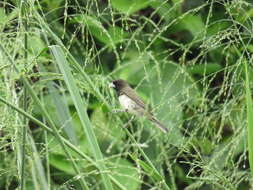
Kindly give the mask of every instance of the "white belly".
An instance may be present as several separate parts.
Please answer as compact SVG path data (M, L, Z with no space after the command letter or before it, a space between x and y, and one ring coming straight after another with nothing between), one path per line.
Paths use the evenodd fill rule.
M138 112L135 111L138 109L135 102L127 96L125 95L120 95L119 97L119 101L122 107L129 112L136 115L139 115Z

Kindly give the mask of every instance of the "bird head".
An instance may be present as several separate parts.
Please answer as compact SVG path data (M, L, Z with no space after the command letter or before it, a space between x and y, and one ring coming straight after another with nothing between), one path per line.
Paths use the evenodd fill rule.
M117 91L119 91L125 87L129 86L127 82L125 80L119 79L117 80L112 81L109 85L109 87L113 88Z

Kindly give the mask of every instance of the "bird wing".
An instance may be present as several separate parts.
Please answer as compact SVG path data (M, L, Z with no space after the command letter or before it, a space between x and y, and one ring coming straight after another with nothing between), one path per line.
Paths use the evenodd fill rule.
M144 103L134 90L130 87L125 87L127 88L122 89L122 94L126 95L127 96L132 99L135 103L144 109L146 109L145 103Z

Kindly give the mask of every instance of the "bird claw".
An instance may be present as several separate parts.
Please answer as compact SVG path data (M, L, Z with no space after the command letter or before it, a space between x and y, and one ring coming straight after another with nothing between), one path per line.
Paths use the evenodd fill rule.
M113 108L112 113L116 113L125 112L125 110L115 109L114 110Z

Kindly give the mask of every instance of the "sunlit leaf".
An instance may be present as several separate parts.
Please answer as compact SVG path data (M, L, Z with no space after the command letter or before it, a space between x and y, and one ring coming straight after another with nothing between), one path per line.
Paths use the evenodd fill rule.
M124 30L117 26L109 26L107 30L100 21L94 17L89 16L85 15L87 16L81 15L83 16L77 16L71 21L73 22L77 22L81 23L86 26L91 34L97 39L101 42L109 46L110 47L119 43L123 42L124 40L128 35Z
M111 3L114 8L119 11L126 14L130 14L129 15L141 9L145 8L150 4L151 0L126 0L128 1L124 0L111 0Z

